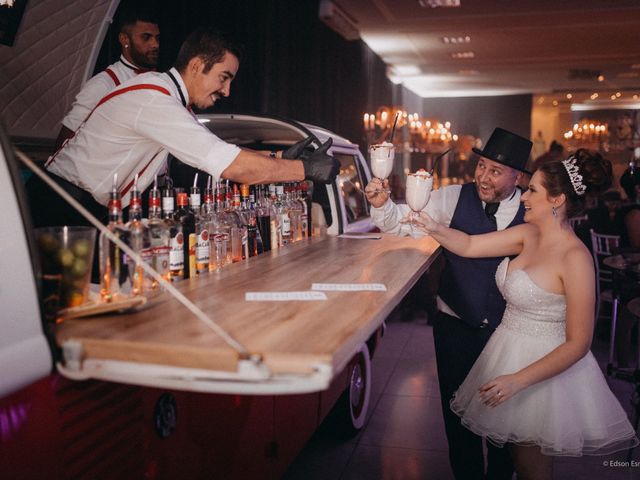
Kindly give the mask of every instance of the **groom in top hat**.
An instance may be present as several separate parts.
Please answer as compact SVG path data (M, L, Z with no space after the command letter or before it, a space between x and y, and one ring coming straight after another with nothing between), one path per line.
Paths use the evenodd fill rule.
M461 425L460 420L450 409L449 403L454 393L465 378L491 335L500 322L505 308L505 302L495 283L495 273L501 258L462 258L444 249L445 264L438 291L438 314L433 323L433 330L442 408L449 447L450 463L456 479L512 479L513 466L507 449L488 445L488 465L485 473L482 439ZM521 193L517 186L525 170L532 145L531 141L501 128L496 128L483 150L472 148L480 156L474 174L474 183L447 186L432 192L430 200L424 211L436 221L471 234L479 234L507 228L523 223L524 209L520 201ZM407 205L394 205L385 191L386 183L374 178L366 188L366 195L372 206L371 215L374 222L383 232L410 234L410 227L399 222L410 211Z

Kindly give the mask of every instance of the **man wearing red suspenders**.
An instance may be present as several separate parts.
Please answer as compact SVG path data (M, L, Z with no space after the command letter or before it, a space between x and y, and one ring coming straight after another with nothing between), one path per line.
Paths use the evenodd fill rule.
M105 95L122 83L140 73L156 69L158 63L160 30L153 11L148 8L135 7L124 11L118 21L118 40L121 46L121 55L119 60L88 80L76 97L71 109L62 121L62 126L56 142L56 150L60 147L65 140L71 137L90 112Z
M275 157L226 143L202 126L189 110L192 105L202 109L211 107L217 99L229 95L230 85L238 70L240 58L239 49L213 31L201 28L190 35L180 49L174 68L165 73L148 72L137 76L121 84L100 100L70 140L46 162L45 167L51 177L98 217L104 219L114 177L117 173L117 188L122 193L122 206L128 206L133 179L138 175L138 187L142 192L153 182L154 176L164 167L167 151L185 163L208 173L215 179L225 178L242 183L264 183L307 180L328 184L336 178L340 163L327 153L330 141L311 153L297 145ZM32 177L27 186L35 225L81 225L87 223L37 177ZM300 154L305 156L300 160L294 159Z

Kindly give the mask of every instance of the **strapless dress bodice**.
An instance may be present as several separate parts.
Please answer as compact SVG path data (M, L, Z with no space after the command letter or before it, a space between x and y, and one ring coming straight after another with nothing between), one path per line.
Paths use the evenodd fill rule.
M548 335L559 336L565 336L565 325L566 303L564 295L548 292L537 285L524 270L514 270L508 274L509 258L505 258L500 264L496 272L496 284L506 301L507 305L501 325L505 328L516 330L522 333L538 336L544 336Z

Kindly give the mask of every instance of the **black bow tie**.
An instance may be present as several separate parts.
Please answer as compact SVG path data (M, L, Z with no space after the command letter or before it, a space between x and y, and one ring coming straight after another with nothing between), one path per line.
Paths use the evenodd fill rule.
M499 207L499 202L494 202L496 203L486 203L485 206L484 210L487 217L493 224L497 229L497 224L496 220L495 215Z

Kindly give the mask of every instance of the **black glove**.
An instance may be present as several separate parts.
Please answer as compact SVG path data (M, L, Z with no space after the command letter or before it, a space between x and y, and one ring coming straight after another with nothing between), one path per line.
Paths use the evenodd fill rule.
M287 149L283 151L282 156L283 159L299 159L306 158L310 155L311 151L307 150L306 149L313 140L313 137L309 136L307 138L296 143Z
M307 157L302 159L304 170L306 180L310 180L314 182L328 184L334 181L340 169L340 162L326 153L332 144L332 138L329 138L325 143Z

